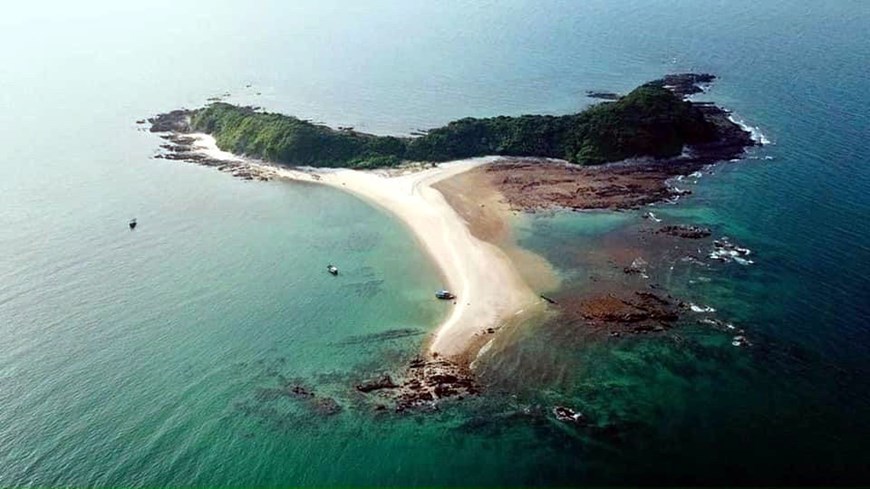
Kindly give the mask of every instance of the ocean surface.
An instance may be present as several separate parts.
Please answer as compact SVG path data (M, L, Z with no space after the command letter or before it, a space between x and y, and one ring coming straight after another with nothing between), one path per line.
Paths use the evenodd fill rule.
M0 363L0 486L103 486L564 485L588 483L870 483L870 179L867 137L870 132L870 2L763 1L333 2L152 2L30 2L6 6L0 21ZM753 264L692 267L676 261L653 278L747 332L753 347L734 348L730 334L691 322L663 335L604 340L584 333L581 325L551 319L507 331L480 362L488 393L429 414L381 415L351 385L376 373L401 371L447 311L431 297L441 278L400 222L348 194L314 185L246 182L204 167L152 159L161 141L137 127L135 120L228 93L230 100L381 134L406 134L465 116L575 112L590 104L586 89L625 91L668 72L709 71L721 78L703 98L716 101L762 133L770 144L689 184L694 195L654 211L669 222L701 223L753 250ZM565 281L563 294L589 286L589 276L613 273L588 255L637 224L640 213L595 213L526 216L516 224L521 244L549 258ZM554 403L573 406L593 419L596 429L579 430L543 415ZM266 394L283 382L294 382L336 402L327 406ZM324 272L329 261L342 267L337 279Z

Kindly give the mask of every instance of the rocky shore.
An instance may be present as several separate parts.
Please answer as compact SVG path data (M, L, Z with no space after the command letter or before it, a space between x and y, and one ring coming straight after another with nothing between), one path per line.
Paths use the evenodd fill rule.
M193 114L193 110L179 109L136 122L140 124L150 123L149 132L158 134L165 142L160 145L160 151L154 155L154 159L161 159L191 163L203 166L211 167L241 179L248 180L268 181L275 177L275 173L268 165L262 164L254 165L242 158L218 158L209 155L208 148L202 145L197 135L191 133L190 118Z
M382 411L390 409L398 413L414 410L430 410L437 409L440 402L449 398L461 399L478 393L479 389L469 368L451 360L416 358L410 362L403 379L397 384L388 373L360 383L355 386L356 391L374 398L375 410Z
M691 192L669 185L671 179L696 172L711 164L730 161L741 157L749 147L757 145L751 134L729 119L730 113L724 109L708 102L691 102L716 126L717 138L711 142L687 147L682 155L674 158L657 159L645 158L595 166L581 166L558 160L539 158L509 157L475 171L484 172L514 210L533 211L555 208L578 210L603 209L635 209L648 204L676 199ZM683 97L703 91L703 87L715 79L714 75L702 74L668 75L659 81L675 93Z
M634 333L660 332L671 328L680 317L679 312L683 304L671 297L661 295L647 291L637 291L631 292L621 291L584 297L578 300L566 304L566 312L570 315L578 315L593 327L607 328L612 336L618 336L627 332Z

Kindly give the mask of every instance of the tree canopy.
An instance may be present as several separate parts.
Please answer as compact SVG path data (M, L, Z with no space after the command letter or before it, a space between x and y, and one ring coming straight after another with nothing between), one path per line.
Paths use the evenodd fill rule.
M685 145L707 142L716 139L716 128L697 107L671 92L659 81L639 87L616 101L597 104L579 113L564 116L532 115L459 119L419 137L376 136L349 130L337 130L289 116L218 102L196 111L191 120L191 129L213 135L221 149L278 163L300 166L370 168L395 166L406 160L434 162L488 155L554 157L580 164L593 165L636 157L666 157L678 155Z

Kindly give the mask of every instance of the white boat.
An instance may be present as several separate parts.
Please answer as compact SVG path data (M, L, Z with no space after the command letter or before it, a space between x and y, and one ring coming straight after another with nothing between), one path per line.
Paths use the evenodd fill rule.
M454 294L449 291L445 289L441 289L441 290L436 291L435 295L437 299L446 300L451 300L457 298Z

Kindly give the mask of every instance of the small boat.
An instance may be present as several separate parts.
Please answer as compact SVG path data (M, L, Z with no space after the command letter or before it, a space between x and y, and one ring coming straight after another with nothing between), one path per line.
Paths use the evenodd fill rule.
M137 224L137 220L134 218L130 220L128 224L130 230L132 230L136 228Z
M331 264L330 263L327 267L327 271L331 274L335 276L337 276L339 272L337 267Z
M437 299L446 300L451 300L457 298L454 294L449 291L445 289L441 289L441 290L436 291L435 295Z

